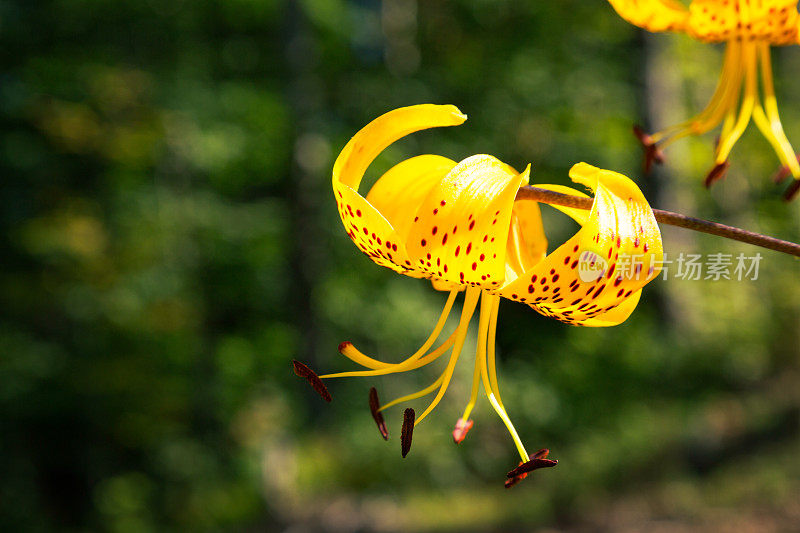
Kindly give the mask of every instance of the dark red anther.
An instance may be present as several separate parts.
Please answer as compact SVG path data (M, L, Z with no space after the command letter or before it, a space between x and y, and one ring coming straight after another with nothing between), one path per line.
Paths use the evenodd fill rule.
M647 174L651 171L653 163L663 164L664 160L664 156L663 151L658 148L657 143L653 142L651 136L644 132L642 128L637 125L633 125L633 132L641 144L644 151L644 173Z
M773 180L777 185L783 181L791 175L791 171L790 171L789 167L784 165L779 168L777 172L773 176ZM800 153L796 157L799 163L800 161Z
M345 342L341 342L338 347L338 351L341 353L343 353L343 349L344 350L353 344L349 341L343 341Z
M784 200L788 202L793 200L797 195L800 190L800 179L794 179L792 184L788 187L784 194Z
M372 416L377 425L383 439L388 441L388 431L381 411L380 410L380 404L377 391L373 386L369 391L369 405Z
M332 398L326 387L320 378L306 365L296 360L293 360L293 366L295 374L300 377L305 378L318 394L327 402L331 402Z
M730 165L729 161L724 161L724 162L716 164L708 174L706 178L704 183L706 188L708 188L714 183L725 177L726 174Z
M520 464L518 467L507 473L507 479L505 482L505 487L510 488L526 478L530 472L542 468L554 467L559 461L555 460L545 459L549 453L549 449L540 449L540 450L529 456L529 461Z
M415 412L411 407L404 410L404 418L401 433L401 449L402 457L405 458L409 452L411 447L415 417Z
M473 426L473 422L471 419L466 421L462 418L459 418L452 433L454 442L459 445L464 439L469 431Z

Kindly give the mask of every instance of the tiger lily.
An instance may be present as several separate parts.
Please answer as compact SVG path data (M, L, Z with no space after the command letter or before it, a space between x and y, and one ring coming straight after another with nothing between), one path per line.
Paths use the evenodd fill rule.
M399 363L387 363L364 354L348 341L339 346L340 353L366 369L318 376L296 361L295 370L329 400L323 379L354 376L371 377L409 371L431 364L449 351L444 370L430 386L381 406L374 388L369 391L370 409L384 439L389 438L382 413L386 408L436 392L434 399L417 418L413 409L405 409L401 440L403 456L409 452L414 427L430 414L445 394L465 342L471 318L479 305L478 337L470 397L452 435L459 444L473 425L470 416L481 389L507 428L523 462L509 474L508 487L535 469L555 465L545 448L529 455L508 415L499 391L496 369L495 334L501 296L529 306L540 313L574 326L611 326L623 322L637 305L642 287L657 275L662 255L660 232L651 209L637 186L626 176L580 163L571 168L570 178L595 192L591 211L557 206L583 227L571 238L548 255L538 202L514 199L520 186L528 185L530 166L521 173L490 155L476 155L458 162L436 155L423 155L404 160L385 173L364 197L359 192L360 181L373 159L392 142L416 130L462 124L467 118L454 106L425 104L392 110L370 123L348 142L333 165L333 187L340 217L352 241L374 262L407 276L430 279L435 289L449 293L445 306L430 336L416 352ZM457 328L434 349L459 293L465 293ZM640 260L628 275L622 274L621 261L634 256ZM537 185L555 191L587 197L584 193L559 185Z
M683 32L700 41L711 43L726 42L726 47L721 76L711 100L704 110L691 119L650 135L636 129L636 133L645 148L645 169L649 170L653 161L661 163L663 156L660 149L685 136L703 134L723 124L715 152L715 165L707 175L706 186L723 177L729 165L728 156L752 117L758 128L774 149L783 167L778 176L782 179L791 174L795 179L784 195L787 200L795 196L800 188L800 163L781 126L774 89L770 55L770 46L798 44L800 36L800 19L797 9L798 0L693 0L688 7L675 0L608 0L618 14L628 22L652 32ZM761 77L761 94L758 79L759 70Z

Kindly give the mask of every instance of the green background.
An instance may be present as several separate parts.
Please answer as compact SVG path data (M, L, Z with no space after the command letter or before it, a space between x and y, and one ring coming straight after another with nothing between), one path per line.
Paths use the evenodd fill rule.
M699 112L714 88L723 49L671 35L646 35L625 22L603 1L433 0L34 0L0 2L0 478L0 520L4 530L129 531L448 531L521 530L598 531L787 531L800 522L800 262L765 250L757 280L689 281L670 277L650 283L634 316L618 328L568 328L516 303L502 302L497 340L504 401L529 449L547 446L560 462L507 492L501 482L518 460L507 432L484 400L479 403L472 432L458 448L449 435L468 395L475 326L454 383L441 405L417 430L411 455L400 459L400 408L386 413L392 440L382 441L367 411L367 388L377 385L384 401L427 385L437 375L430 369L376 379L331 382L334 403L326 406L290 369L294 357L322 372L354 369L335 349L345 339L380 359L395 361L425 340L446 298L424 281L399 276L370 262L350 243L338 219L329 180L333 161L349 137L369 121L391 108L425 102L457 104L470 118L461 127L422 132L389 148L369 170L370 181L404 157L431 152L457 159L488 152L519 169L532 162L532 182L566 184L568 168L579 160L626 173L638 182L654 205L800 241L800 204L784 204L770 177L778 165L774 154L752 125L734 150L729 177L706 192L701 181L711 166L714 133L682 141L667 149L668 165L646 178L630 124L663 127ZM794 46L774 53L777 89L787 135L800 145L800 51ZM754 253L756 248L668 227L662 231L667 254ZM574 223L544 208L551 248L575 231Z

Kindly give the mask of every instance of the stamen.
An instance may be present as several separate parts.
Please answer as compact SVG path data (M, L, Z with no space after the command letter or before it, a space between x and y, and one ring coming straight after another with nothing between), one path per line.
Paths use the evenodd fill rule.
M790 173L788 166L786 165L787 161L784 152L784 148L779 140L771 128L769 121L760 102L757 100L753 112L753 119L762 134L772 146L778 157L781 164L781 169L786 169L786 175L787 177Z
M784 200L788 202L793 200L797 196L800 191L800 179L795 179L791 185L787 189L784 194Z
M401 433L401 449L402 457L405 458L409 452L411 447L414 427L415 425L415 411L411 407L404 410L404 418Z
M496 371L496 356L495 352L496 342L496 330L500 301L498 297L494 302L491 311L488 332L487 349L488 347L488 373L492 390L500 406L505 409L500 395Z
M758 48L764 94L764 99L766 114L772 131L776 141L780 148L775 150L783 164L786 165L796 179L800 177L800 159L795 158L795 153L784 132L780 119L774 89L770 53L770 47L768 43L759 43Z
M716 164L708 174L704 182L706 188L709 188L712 184L721 179L725 176L730 166L730 161L724 161L724 162Z
M717 148L716 161L718 164L726 161L731 150L742 134L750 120L754 106L757 90L757 65L756 61L755 48L752 43L746 43L742 45L742 58L745 68L745 91L738 117L734 125L729 132L723 131L720 144Z
M460 444L464 439L469 431L473 426L473 420L466 420L463 418L459 418L452 433L455 444Z
M381 411L385 410L397 404L416 399L431 393L440 386L444 376L440 375L431 385L417 392L400 397L388 403L380 408Z
M791 173L788 167L783 164L776 172L773 176L772 180L775 184L779 184L791 175ZM800 161L800 153L797 157L798 161Z
M543 448L530 456L528 462L521 462L519 466L507 473L507 479L505 482L505 487L510 488L526 478L530 472L542 468L554 467L559 461L546 459L549 453L549 449Z
M649 136L649 141L658 145L663 148L675 141L687 136L702 134L716 127L722 120L731 108L735 106L740 90L742 75L740 55L741 47L737 42L733 41L726 46L722 72L714 93L708 104L699 114L688 120L655 133Z
M375 387L371 387L369 391L369 405L372 416L377 425L380 432L384 440L388 440L388 431L382 414L380 411L380 402Z
M320 376L321 379L325 379L347 377L369 377L413 370L424 366L436 360L450 348L455 342L456 336L455 331L444 343L428 354L423 357L413 360L410 358L400 363L392 364L380 369L342 372ZM342 353L346 352L351 353L356 352L360 353L350 342L340 344L340 347L347 344L343 349Z
M447 301L434 329L429 337L423 345L411 356L404 361L400 363L395 364L383 362L365 355L355 348L352 343L348 341L344 342L339 345L339 352L362 366L375 370L409 364L415 361L424 355L428 351L440 334L446 322L459 291L455 290L449 292Z
M477 305L481 292L480 288L474 287L467 288L462 310L460 321L456 331L456 338L447 367L442 375L442 382L439 391L434 399L431 403L414 423L418 424L439 404L447 389L465 340L470 320Z
M525 448L504 408L499 402L489 377L487 368L486 347L491 314L496 307L496 300L499 300L499 296L493 295L484 295L481 304L477 352L476 356L480 362L480 370L485 392L490 403L506 426L524 462L529 458Z
M327 402L331 402L332 398L326 387L320 378L306 365L296 360L293 360L293 366L295 374L300 377L305 378L318 394Z
M473 374L473 378L469 400L466 406L463 414L459 421L464 420L469 420L469 416L476 403L480 386L480 365L479 360L476 356ZM464 436L467 434L464 431ZM463 435L460 439L463 440ZM458 422L456 426L458 429ZM455 431L454 433L454 439L455 437ZM456 441L460 443L460 440ZM471 428L471 421L470 426Z
M660 165L664 163L664 155L650 135L646 134L640 126L634 124L633 128L633 132L644 149L644 173L649 174L652 168L654 162Z

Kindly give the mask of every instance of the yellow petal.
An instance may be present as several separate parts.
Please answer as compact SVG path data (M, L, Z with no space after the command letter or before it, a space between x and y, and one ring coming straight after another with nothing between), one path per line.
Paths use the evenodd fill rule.
M434 127L450 126L462 124L467 118L453 105L444 105L423 104L392 110L374 120L358 132L345 146L335 161L333 171L333 183L335 191L339 183L357 191L365 171L378 154L395 141L413 132Z
M675 0L608 0L621 17L630 23L653 32L672 31L683 31L686 26L689 12L681 3Z
M406 160L393 167L380 178L371 189L367 196L367 201L381 213L391 224L405 242L418 209L433 187L439 182L456 166L456 162L444 157L433 155L420 155Z
M501 296L526 303L542 314L576 325L599 326L616 324L628 317L638 299L637 292L659 272L662 259L662 249L660 233L652 211L638 188L631 180L620 174L579 163L572 168L570 175L573 180L595 190L595 198L589 216L578 233L536 265L499 290Z
M369 257L377 264L412 277L423 277L422 273L415 272L407 253L402 239L392 226L377 210L355 191L346 186L341 186L336 192L338 209L346 230L352 241Z
M505 250L515 195L521 184L527 183L528 169L522 174L493 157L486 155L477 155L466 159L454 167L447 176L433 187L417 212L408 236L408 252L414 266L443 281L464 285L469 283L486 286L500 286L505 276Z
M690 15L687 26L687 32L693 37L706 42L720 42L735 39L746 41L766 41L773 45L784 45L798 43L798 21L797 0L770 0L758 2L746 2L742 3L719 0L694 0L690 6Z
M377 264L414 277L422 277L424 273L415 272L405 249L404 240L388 220L357 191L358 187L366 169L377 155L387 146L396 140L414 131L439 126L447 126L461 124L466 118L456 107L426 104L397 109L389 112L374 120L357 133L346 145L335 162L332 181L339 213L346 230L355 244ZM428 168L422 163L431 163L430 158L401 167L390 179L406 176L413 182L418 176L400 171L412 168L416 171L423 171Z
M641 294L641 289L634 292L617 306L607 311L601 313L593 317L584 319L580 325L586 327L608 327L615 326L625 321L632 313L638 304Z
M509 283L523 273L529 270L545 257L547 243L541 220L541 215L538 202L527 200L519 200L515 202L507 249L506 264L506 282ZM555 205L550 205L552 207L565 213L583 227L589 215L588 210ZM587 194L566 186L546 184L535 184L538 188L569 195L590 198ZM523 230L516 222L515 216L528 219L527 227ZM522 249L527 249L529 253L524 253Z

